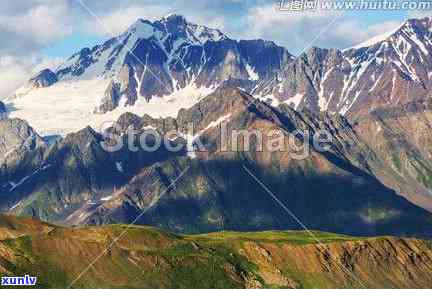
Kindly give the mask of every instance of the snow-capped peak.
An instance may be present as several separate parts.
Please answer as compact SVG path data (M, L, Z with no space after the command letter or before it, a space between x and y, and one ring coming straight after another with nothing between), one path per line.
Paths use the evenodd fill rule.
M222 39L227 38L220 30L193 23L187 21L185 17L177 14L170 14L163 17L159 20L154 22L154 26L162 26L162 31L169 34L174 35L178 37L183 37L188 39L192 42L198 42L202 44L209 40L218 41Z
M121 67L124 65L126 57L138 46L141 40L147 40L152 41L154 46L158 46L162 48L167 58L171 58L180 49L185 45L196 45L200 46L204 44L208 41L219 41L225 39L229 39L221 31L192 23L188 22L182 15L172 14L152 22L148 20L140 19L136 21L123 33L118 36L92 48L85 48L75 54L70 58L55 71L60 80L78 79L92 79L96 77L112 77L119 74ZM145 59L140 59L143 63Z
M107 120L114 120L122 113L127 111L150 114L155 117L164 116L175 116L179 109L192 106L196 101L230 80L233 84L251 89L259 81L271 78L292 59L287 50L271 42L248 40L238 41L230 39L219 30L189 22L182 16L173 14L154 21L139 19L120 35L92 48L83 48L52 72L46 71L38 79L44 89L24 91L6 104L17 109L10 116L26 119L43 134L65 134L89 125L97 129L100 124ZM35 99L39 99L38 107L33 103ZM261 60L266 59L271 66ZM59 121L53 123L54 118Z
M123 33L120 37L123 35L127 35L137 33L140 37L145 38L152 37L155 31L153 24L150 21L146 20L140 18L136 21L127 29L125 33Z
M179 14L173 13L169 13L165 15L159 20L162 21L178 21L187 22L185 17Z

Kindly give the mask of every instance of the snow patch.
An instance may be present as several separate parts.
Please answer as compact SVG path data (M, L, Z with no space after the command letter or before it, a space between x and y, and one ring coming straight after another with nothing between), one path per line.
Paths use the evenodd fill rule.
M190 108L199 101L202 97L206 96L214 91L217 87L197 87L193 82L182 89L176 90L172 94L161 97L154 96L148 103L143 97L139 97L134 106L119 106L115 110L102 114L98 114L94 113L94 109L99 106L104 95L105 90L109 83L107 79L98 78L93 80L63 81L42 89L33 90L27 94L5 100L6 104L14 109L10 111L10 117L14 117L23 119L29 122L41 136L54 135L58 135L65 136L66 134L78 131L89 125L96 130L106 126L107 123L114 122L125 112L130 112L140 116L147 114L155 118L164 117L176 117L178 112L182 108Z
M260 77L259 76L249 64L245 64L247 65L245 66L248 74L249 75L249 79L255 81L259 80Z
M355 95L353 100L349 104L347 99L345 106L344 104L344 106L340 111L341 116L342 115L346 115L346 113L350 110L357 100L360 94L361 94L361 90L358 90Z
M422 41L418 39L417 35L415 33L414 35L410 35L410 39L416 44L425 55L429 55L429 52Z
M330 102L325 100L324 94L325 82L330 74L332 72L333 68L330 68L330 69L326 71L320 83L320 88L318 94L318 104L321 112L322 111L326 111L328 107L329 103Z
M51 166L49 165L44 165L43 167L39 168L33 172L33 173L29 175L24 177L17 182L17 183L10 181L9 183L11 187L9 191L10 192L14 191L15 189L23 184L29 179L34 176L38 174L41 170L45 170Z
M195 142L205 131L210 129L216 127L223 122L229 120L231 116L231 114L227 114L227 115L222 116L216 120L211 122L209 125L194 135L188 134L179 134L186 140L187 146L187 154L191 159L195 159L197 156L195 150Z
M261 101L269 104L274 107L278 107L280 105L280 101L272 94L267 94L269 95L253 95L253 96Z
M9 210L9 212L10 212L17 208L21 205L21 201L19 201L19 202L12 206Z
M297 94L290 98L289 98L283 102L289 105L293 104L295 109L297 110L304 96L303 94L297 93Z
M123 173L124 172L123 167L121 162L116 162L116 168L118 171L119 172Z
M108 197L104 197L100 199L101 201L105 202L110 200L113 199L113 196L106 196Z
M231 116L230 112L229 114L222 116L218 119L214 121L213 121L205 128L200 132L203 132L209 129L217 126L223 122L229 120L229 119Z
M135 34L136 34L136 38L148 39L154 35L154 28L151 24L141 21L143 20L138 20L129 30L130 33Z

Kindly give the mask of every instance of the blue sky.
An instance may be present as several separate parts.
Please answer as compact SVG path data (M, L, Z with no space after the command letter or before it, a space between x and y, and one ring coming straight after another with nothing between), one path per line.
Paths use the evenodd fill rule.
M41 53L46 56L51 57L62 57L66 58L75 52L78 51L84 47L91 47L101 43L106 39L106 37L95 35L82 33L78 32L75 32L63 38L56 42L50 44L43 48Z
M277 7L278 1L268 0L158 0L20 0L16 1L3 1L0 5L0 38L8 40L0 42L0 98L14 90L39 69L47 67L54 68L63 60L84 47L90 47L100 43L122 32L138 18L156 20L169 13L176 13L185 16L188 21L220 29L230 37L245 39L261 38L274 41L278 44L286 47L291 53L296 55L310 45L329 48L333 47L341 49L355 45L377 35L393 29L408 17L432 15L432 11L424 12L385 11L373 12L368 11L354 12L346 12L334 22L337 13L317 11L312 13L279 11ZM315 39L329 23L333 23L319 38Z
M95 27L91 29L87 27L77 29L43 48L41 52L44 56L55 57L67 57L83 47L90 47L101 43L112 35L104 35L104 28L94 16L100 17L101 22L112 30L118 33L124 29L133 22L137 15L143 18L157 19L168 13L175 13L183 15L191 21L210 26L215 26L234 38L266 38L286 47L294 54L302 51L304 45L315 37L312 32L309 37L302 35L303 41L290 42L290 37L275 27L266 29L268 31L249 31L251 12L261 7L277 6L278 1L244 0L218 1L138 1L125 0L123 5L113 5L112 9L107 9L108 3L104 7L92 4L96 1L83 0L86 7L82 7L78 0L72 0L71 5L81 12L82 21L94 23ZM348 31L353 37L342 37L339 41L335 35L328 36L324 35L315 41L314 46L345 48L381 32L379 26L383 27L382 32L385 32L386 28L404 21L412 15L405 11L371 11L351 12L347 11L334 25L336 29L348 22L356 22L362 24L358 27L364 31L358 31L358 40L355 36L356 31ZM313 21L325 23L325 17L331 21L331 16L323 16L321 20L304 17L306 21L290 21L290 19L301 18L301 13L280 12L275 9L274 13L287 19L274 22L287 23L294 22L294 27L285 27L287 31L296 31L298 26L313 27ZM157 7L156 9L148 8L155 12L147 11L141 15L137 12L146 7ZM113 15L117 12L127 11L122 15L116 15L119 21L117 26ZM136 8L137 13L128 12L128 7ZM375 27L371 32L367 31L368 27ZM85 9L91 9L92 14ZM256 18L257 23L261 20Z
M104 30L101 25L100 32L90 31L75 31L49 44L41 50L42 54L49 57L67 57L84 47L90 47L102 43L111 37L110 35L102 35ZM272 38L271 36L263 36L259 33L255 34L247 34L243 35L239 32L237 27L241 27L245 17L247 17L246 13L240 17L229 19L232 16L238 16L239 12L234 12L230 9L226 8L226 14L222 17L226 19L223 27L218 27L225 33L235 38L255 38L262 37L269 40L273 40L279 44L284 46L294 54L302 50L302 46L295 43L289 43L289 36L279 35ZM382 12L364 11L362 12L345 12L341 19L356 20L366 27L375 25L379 25L383 23L401 23L411 16L405 11L394 11ZM317 39L314 46L333 47L343 49L350 45L356 43L351 41L341 42L337 42L333 45L326 43L326 37L324 34L321 39ZM188 11L181 12L181 9L175 9L175 13L184 15L187 19L192 17L188 17ZM88 21L94 19L92 15L84 13L83 17L88 17ZM289 13L283 12L278 12L287 14L283 17L290 18ZM155 13L155 19L164 15ZM359 37L358 42L364 41L364 37ZM336 27L342 25L337 22L333 25ZM205 21L201 21L200 24L206 25ZM314 39L311 34L310 39ZM372 37L375 33L371 33ZM253 7L251 4L249 7Z

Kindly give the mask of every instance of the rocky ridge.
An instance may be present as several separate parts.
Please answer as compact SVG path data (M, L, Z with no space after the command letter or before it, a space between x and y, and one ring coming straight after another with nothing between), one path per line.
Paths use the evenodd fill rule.
M429 288L431 280L431 265L432 257L430 241L389 237L362 238L319 232L312 232L320 243L305 232L299 231L278 232L274 231L249 233L229 232L189 236L172 234L150 227L132 226L108 252L103 253L107 245L126 228L120 225L82 228L63 228L30 220L0 215L0 222L0 272L5 276L14 276L26 272L38 277L37 288L65 288L73 282L85 266L100 256L100 262L96 263L72 285L90 288L188 288L192 287L207 288L243 288L247 289L272 288L393 288Z

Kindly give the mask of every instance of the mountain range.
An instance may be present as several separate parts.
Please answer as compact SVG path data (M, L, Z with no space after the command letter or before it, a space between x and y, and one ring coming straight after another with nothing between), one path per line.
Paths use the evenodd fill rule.
M285 68L279 76L268 81L263 81L255 91L260 94L273 96L280 100L284 100L294 104L297 109L305 107L313 111L325 111L358 117L378 108L400 105L430 97L431 79L432 72L431 59L432 18L427 17L422 19L412 19L408 20L395 30L374 38L355 47L343 50L312 48L297 58Z
M107 113L119 107L132 106L142 98L148 101L162 97L168 99L177 98L180 93L205 95L224 84L242 88L251 94L277 105L286 103L299 110L305 108L315 112L324 111L343 114L359 115L381 107L403 104L430 97L431 61L429 55L431 48L431 17L408 20L395 30L346 50L311 48L298 57L294 57L284 48L270 41L258 40L233 40L218 30L191 23L180 15L171 15L154 22L139 19L122 34L92 48L84 48L54 70L45 69L32 78L26 86L17 91L16 96L36 94L34 89L63 84L67 94L74 95L73 91L82 88L97 91L95 96L92 91L88 92L95 101L85 103L95 107L88 107L86 113ZM90 88L78 82L100 78L99 89ZM29 109L24 101L11 98L11 104L20 109ZM59 92L54 89L44 91L45 95ZM67 87L68 82L78 83Z
M432 167L431 100L429 90L431 84L432 18L410 19L390 33L346 50L312 48L297 58L273 42L262 40L234 40L218 30L191 23L180 15L171 15L153 22L140 19L120 35L92 48L84 48L54 70L42 70L12 96L4 100L7 118L0 121L0 210L16 214L68 225L127 223L135 219L144 209L148 212L137 221L181 233L196 233L224 230L298 229L299 225L284 213L247 173L251 172L267 183L278 197L310 228L346 234L363 235L387 234L428 237L432 234ZM330 150L323 152L312 147L309 158L298 160L285 151L250 151L239 148L228 152L221 150L219 128L223 123L230 129L270 131L278 128L287 139L298 130L314 133L324 130L330 132L332 139ZM154 152L122 150L108 153L101 145L105 138L101 131L102 125L124 138L129 127L140 131L155 130L175 144L184 144L183 150L171 152L163 147ZM205 151L192 151L187 129L189 123L194 123L194 139L204 143ZM167 136L172 129L181 132L175 140ZM169 183L181 176L174 189ZM308 144L306 140L296 136L299 142Z
M351 48L343 50L312 47L297 57L284 48L266 40L235 40L218 30L191 23L179 15L170 15L156 21L138 19L122 34L94 47L80 50L55 69L44 69L35 75L13 95L0 102L0 213L0 260L0 275L18 276L30 273L38 278L37 288L348 288L429 288L431 283L432 193L432 101L430 90L432 83L432 18L410 19L394 30ZM316 146L315 138L325 132L328 138L326 150ZM154 135L162 136L162 145L147 150L159 141ZM124 144L114 150L105 148L116 143Z
M141 133L154 129L175 145L183 145L183 149L172 153L163 146L152 153L143 149L131 150L126 146L114 153L103 149L104 136L89 127L51 143L42 138L22 120L12 119L2 121L4 155L1 179L2 186L1 209L18 215L31 216L52 222L75 225L137 222L156 226L179 233L195 233L226 230L302 229L248 176L248 170L269 185L276 196L290 208L308 228L357 235L396 235L429 237L431 233L432 213L413 204L428 205L418 195L429 201L428 195L410 190L406 194L412 203L388 187L411 189L408 180L423 188L430 183L421 183L424 171L394 165L406 159L393 160L393 168L388 168L387 155L364 140L363 129L360 125L352 126L344 116L298 112L287 105L275 108L238 89L223 87L204 98L191 108L181 110L177 118L153 118L147 115L142 117L129 113L123 114L111 129L126 142L129 138L127 131L132 128ZM333 141L330 149L324 152L311 148L308 158L298 159L288 151L270 150L268 144L272 140L265 138L264 150L244 149L245 142L225 152L221 147L221 134L219 128L223 123L229 131L258 129L265 134L277 128L286 139L292 136L298 129L313 133L324 128L332 132ZM196 137L204 144L204 150L190 151L190 140L186 137L188 123L194 123ZM399 147L400 153L414 163L431 165L417 155L411 155L408 144ZM394 145L386 134L377 135L385 145ZM180 132L176 138L168 136L172 130ZM230 136L227 141L231 145L234 141ZM139 144L138 133L134 142ZM392 128L386 128L386 132L393 132Z

